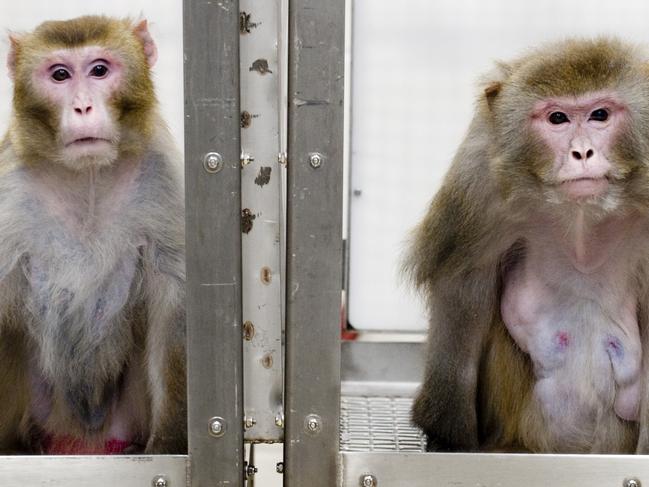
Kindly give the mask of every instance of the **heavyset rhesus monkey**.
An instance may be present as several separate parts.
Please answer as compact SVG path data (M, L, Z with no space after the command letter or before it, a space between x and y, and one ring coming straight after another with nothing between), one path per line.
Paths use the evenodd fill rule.
M12 36L8 67L14 82L13 115L8 133L0 148L0 418L0 452L85 453L143 452L185 452L186 446L184 284L184 215L181 159L158 112L150 70L158 55L145 20L139 23L93 16L41 24L33 33Z
M649 55L616 39L573 40L546 47L498 67L498 75L487 84L468 133L442 185L414 236L406 267L427 298L430 317L428 361L423 385L414 404L413 421L425 431L430 450L523 450L539 452L649 452L649 96Z

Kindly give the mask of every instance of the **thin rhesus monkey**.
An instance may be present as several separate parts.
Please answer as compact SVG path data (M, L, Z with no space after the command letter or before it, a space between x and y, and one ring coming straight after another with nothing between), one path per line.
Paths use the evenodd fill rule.
M600 38L591 40L571 40L543 47L509 63L500 64L478 100L474 119L442 185L413 236L406 267L426 298L431 319L425 380L413 407L413 421L426 432L429 450L649 453L649 104L649 56L646 51L614 39Z
M158 54L145 22L91 16L66 21L45 22L30 33L10 36L9 72L14 84L13 113L9 129L0 147L0 398L0 448L1 452L90 453L181 453L186 451L184 280L184 197L181 158L159 113L150 71Z

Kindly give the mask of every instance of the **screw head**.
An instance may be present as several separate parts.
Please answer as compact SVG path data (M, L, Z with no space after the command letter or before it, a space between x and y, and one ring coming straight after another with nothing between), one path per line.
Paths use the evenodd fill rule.
M323 157L321 154L317 153L312 153L310 154L309 155L309 161L310 165L314 168L318 168L322 165L323 161Z
M363 487L376 487L378 484L376 477L370 474L366 474L361 477L360 482L360 486Z
M169 483L165 477L161 475L157 475L152 481L152 486L155 487L169 487Z
M247 430L251 428L257 424L257 422L255 418L250 416L244 416L243 420L244 422L244 429Z
M322 422L321 417L315 414L311 414L305 417L305 429L307 433L314 435L318 434L322 428Z
M203 162L205 170L210 173L216 173L220 171L223 167L223 158L219 153L213 152L205 154Z
M212 436L217 437L221 437L225 434L226 428L226 424L224 419L220 417L215 417L210 419L209 424L209 432Z
M623 487L641 487L641 481L636 478L628 478L624 480Z

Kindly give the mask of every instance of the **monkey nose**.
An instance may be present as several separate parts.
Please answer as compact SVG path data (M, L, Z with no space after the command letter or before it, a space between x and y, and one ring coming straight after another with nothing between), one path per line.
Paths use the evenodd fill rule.
M591 158L594 154L594 151L591 149L584 149L580 150L572 150L571 153L572 157L577 160L587 159Z
M90 105L82 104L84 105L78 105L74 107L75 114L76 113L80 115L85 115L89 114L92 110L92 106Z

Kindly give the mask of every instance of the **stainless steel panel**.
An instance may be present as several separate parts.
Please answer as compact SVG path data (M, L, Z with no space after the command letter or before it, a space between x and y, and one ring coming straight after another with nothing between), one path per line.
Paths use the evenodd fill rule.
M331 487L337 484L337 460L339 430L340 356L339 330L342 280L342 195L344 0L289 0L288 169L287 266L286 365L286 413L284 481L287 487Z
M649 456L563 455L491 454L376 453L341 453L341 467L342 487L363 487L362 479L373 475L375 483L368 481L367 485L379 487L501 487L571 487L584 485L590 487L620 487L649 484ZM632 484L629 479L635 479L641 483Z
M166 487L181 487L187 485L187 456L168 456L160 455L156 456L6 456L0 457L0 484L4 487L33 487L37 486L58 487L147 487L153 485L154 479L161 477L166 481Z
M240 127L239 88L239 1L202 2L186 0L184 4L186 211L187 281L189 457L192 487L221 486L235 487L243 485L243 440L241 286ZM221 171L209 173L204 166L204 157L209 151L221 154L223 164ZM209 425L212 417L222 417L224 427L222 436L210 434Z
M282 441L283 435L281 424L283 400L282 311L283 272L281 266L281 221L281 169L278 159L280 148L280 115L279 110L281 66L279 60L280 0L268 1L240 0L242 23L240 46L242 127L241 132L242 152L255 160L244 159L242 171L242 208L249 213L247 225L242 236L242 274L244 337L244 409L248 425L245 434L246 441Z

